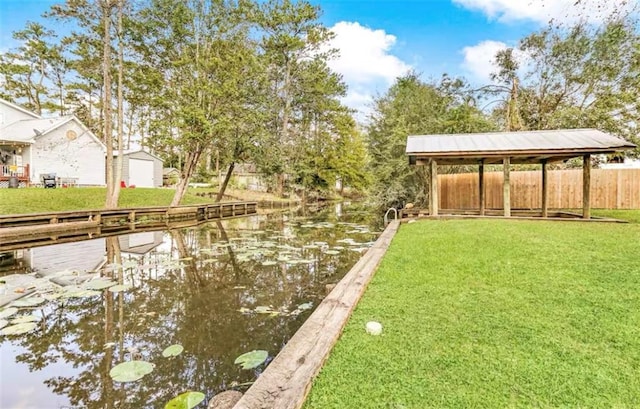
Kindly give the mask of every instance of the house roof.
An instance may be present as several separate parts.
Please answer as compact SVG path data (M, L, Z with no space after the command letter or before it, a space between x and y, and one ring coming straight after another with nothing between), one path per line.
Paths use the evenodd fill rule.
M75 122L99 145L106 150L105 146L78 118L73 115L58 117L23 120L17 121L0 128L0 141L28 143L34 143L35 139L52 131L70 122Z
M175 172L178 173L180 173L181 172L177 169L172 167L166 167L168 168L163 168L163 175L168 175Z
M37 114L32 112L16 104L15 104L3 99L0 99L0 103L1 103L21 112L31 116L35 118L40 118L42 117Z
M590 154L612 153L620 150L636 148L636 145L625 140L595 129L572 129L568 130L553 130L465 134L437 135L417 135L409 136L407 140L406 152L411 162L415 164L419 161L433 159L439 164L472 164L484 159L486 163L500 163L504 157L510 157L512 163L538 163L544 160L551 161L560 161L579 156Z
M127 150L123 151L123 156L131 155L132 154L141 152L151 156L158 160L162 161L162 159L156 155L142 148L137 149ZM119 151L115 149L114 148L113 154L115 158L119 155Z
M55 129L74 118L73 116L63 116L65 117L45 118L20 120L7 125L0 129L0 140L6 141L17 142L33 143L34 139Z

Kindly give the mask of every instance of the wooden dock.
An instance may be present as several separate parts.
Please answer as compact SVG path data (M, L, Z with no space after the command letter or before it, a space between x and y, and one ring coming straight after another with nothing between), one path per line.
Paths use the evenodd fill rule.
M257 202L229 202L227 203L204 204L172 207L156 207L88 210L0 216L0 251L24 248L26 244L38 245L59 243L105 236L143 231L186 227L208 221L225 219L249 215L257 213Z

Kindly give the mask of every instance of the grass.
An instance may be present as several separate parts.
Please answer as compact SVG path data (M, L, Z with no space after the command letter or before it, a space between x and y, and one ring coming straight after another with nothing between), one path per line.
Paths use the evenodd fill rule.
M32 188L10 189L0 189L0 214L18 214L42 212L74 210L93 209L103 208L106 195L106 188L90 188L62 188L54 189ZM170 204L174 193L173 189L134 188L136 189L122 189L119 203L120 207L166 206ZM211 198L196 196L190 189L184 197L183 204L192 204L213 202Z
M635 224L484 220L424 221L402 226L331 355L315 382L304 409L350 408L640 408L640 246L640 212L626 212L624 218L634 220ZM364 325L371 320L382 322L384 334L376 337L365 334Z

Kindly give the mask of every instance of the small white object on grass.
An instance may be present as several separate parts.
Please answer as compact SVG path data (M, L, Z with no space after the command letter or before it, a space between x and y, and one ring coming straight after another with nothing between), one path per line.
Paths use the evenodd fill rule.
M366 331L368 334L375 335L380 335L382 332L382 326L379 322L371 321L366 323Z

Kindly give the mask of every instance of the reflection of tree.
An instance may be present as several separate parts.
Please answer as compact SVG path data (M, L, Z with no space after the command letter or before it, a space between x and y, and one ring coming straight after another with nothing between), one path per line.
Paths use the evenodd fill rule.
M107 259L110 267L103 274L111 276L120 283L135 283L135 290L116 294L104 290L100 298L76 299L52 303L45 308L46 319L39 333L15 340L28 351L16 358L34 370L47 370L47 366L61 359L77 370L73 377L52 375L45 383L57 394L67 396L72 405L90 408L129 408L160 407L174 396L188 389L202 391L210 395L229 388L233 382L243 383L255 380L256 372L242 370L232 363L239 354L255 349L264 349L275 355L305 319L308 313L297 316L242 315L238 309L270 304L275 308L295 308L297 304L312 301L316 306L324 296L325 283L338 281L360 255L346 251L339 256L330 256L313 249L304 250L301 256L314 260L313 264L262 267L263 255L245 256L251 243L271 240L278 246L287 245L298 248L311 242L323 241L333 246L349 227L337 225L335 229L300 228L299 214L274 214L260 220L254 232L238 229L243 219L207 224L194 228L171 231L171 239L176 248L163 253L159 250L137 259L135 268L124 262L116 237L107 239ZM139 382L122 384L112 382L108 372L115 365L132 357L131 348L139 351L139 357L155 364L155 370ZM312 221L349 221L360 223L362 219L349 220L347 210L341 219L325 211L314 213ZM186 350L180 356L169 359L161 357L162 349L174 343L182 344ZM113 347L105 348L105 344L114 342ZM231 243L222 247L219 242Z

